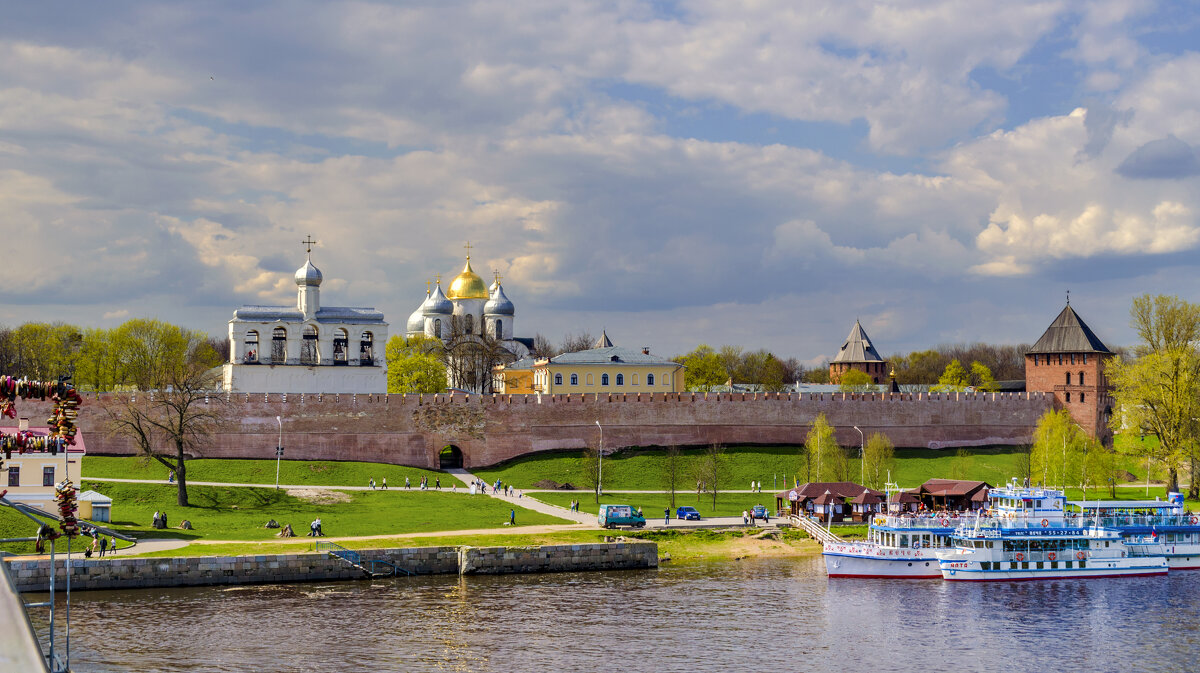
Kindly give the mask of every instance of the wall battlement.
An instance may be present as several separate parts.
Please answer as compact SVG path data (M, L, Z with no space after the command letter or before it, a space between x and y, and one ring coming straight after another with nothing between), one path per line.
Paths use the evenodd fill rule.
M824 412L842 446L858 446L857 425L864 433L883 432L899 447L943 447L1028 443L1039 415L1054 407L1054 397L1048 393L635 393L550 395L418 395L238 393L213 396L212 403L227 403L229 423L198 456L218 458L271 458L278 438L277 415L283 419L283 442L290 460L355 460L438 468L440 450L449 444L460 448L467 468L492 465L524 454L595 446L601 437L596 422L602 425L606 449L629 446L775 445L801 445L815 417ZM91 454L132 455L136 449L127 439L106 434L105 404L138 396L110 394L86 397L78 422ZM29 402L18 411L33 418L41 410Z

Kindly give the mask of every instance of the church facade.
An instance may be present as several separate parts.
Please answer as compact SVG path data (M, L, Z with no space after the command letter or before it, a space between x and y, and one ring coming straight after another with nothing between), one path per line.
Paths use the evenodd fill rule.
M372 308L354 307L325 307L320 305L320 287L324 275L311 263L311 246L305 264L296 271L297 303L295 307L246 305L237 309L229 322L230 362L224 366L223 385L225 391L253 393L349 393L382 394L387 392L386 359L383 353L389 331L383 313Z
M507 364L528 356L533 343L533 339L516 337L514 332L515 306L507 297L498 274L490 288L472 268L468 252L463 270L450 282L447 292L443 292L440 276L432 288L427 288L426 298L410 315L406 323L406 337L422 336L440 339L447 350L447 379L450 387L476 393L496 393L493 372L496 366Z

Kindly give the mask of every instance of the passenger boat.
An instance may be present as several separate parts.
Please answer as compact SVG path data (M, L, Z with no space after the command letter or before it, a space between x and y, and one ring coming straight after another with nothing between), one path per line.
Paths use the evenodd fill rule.
M942 578L953 581L1005 581L1061 578L1156 575L1168 572L1169 563L1159 543L1145 540L1131 529L1105 525L1104 517L1088 517L1086 508L1070 513L1062 490L1018 488L1015 481L1010 487L991 490L991 509L970 520L962 521L950 537L954 548L937 553Z
M888 515L878 514L871 520L866 541L860 542L827 542L822 546L828 577L929 579L942 577L936 552L950 548L950 535L959 521L959 517L946 515L936 517L907 515Z
M1157 553L1167 558L1171 570L1200 569L1200 519L1196 514L1185 511L1183 494L1170 492L1166 501L1100 501L1078 502L1072 504L1080 509L1084 523L1119 530L1124 537L1139 544L1156 545Z

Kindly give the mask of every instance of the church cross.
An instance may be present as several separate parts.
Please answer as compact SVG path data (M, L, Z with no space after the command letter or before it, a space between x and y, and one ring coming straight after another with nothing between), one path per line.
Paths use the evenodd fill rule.
M427 280L426 279L427 292L427 296L431 294L431 281Z
M468 240L466 244L464 247L467 251L467 258L469 261L470 257L470 253L471 245Z
M435 273L436 282L439 287L440 285L440 272L436 274Z
M503 277L499 271L494 269L493 274L494 272L494 278L497 285L500 285Z
M300 241L304 244L306 244L306 252L311 256L311 250L313 245L317 243L317 242L313 240L310 234L304 241Z

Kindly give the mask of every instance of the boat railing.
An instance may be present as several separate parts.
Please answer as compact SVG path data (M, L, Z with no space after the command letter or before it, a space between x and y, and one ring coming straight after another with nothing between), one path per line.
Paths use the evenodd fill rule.
M872 521L875 526L903 529L935 529L944 528L948 532L967 520L974 521L975 517L973 513L941 513L937 515L876 515Z

